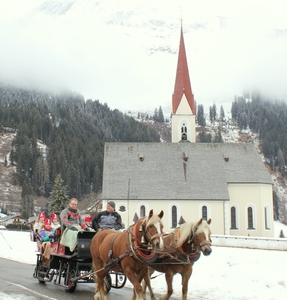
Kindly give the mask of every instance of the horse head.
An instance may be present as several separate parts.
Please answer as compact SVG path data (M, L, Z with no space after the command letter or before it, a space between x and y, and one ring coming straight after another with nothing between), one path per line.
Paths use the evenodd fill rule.
M211 223L211 219L205 222L202 218L196 223L188 222L181 225L179 229L180 233L180 238L178 239L177 246L184 248L186 253L190 253L198 251L202 251L205 256L209 255L212 251L211 246L211 241L210 237L211 233L209 225Z
M210 239L211 233L210 227L211 219L207 221L206 221L201 218L193 227L193 238L195 246L200 248L200 249L205 256L210 255L212 251L211 246L211 237Z
M164 214L162 210L158 215L154 215L152 210L150 210L149 215L139 220L140 224L138 231L141 235L140 242L142 245L146 245L148 250L152 250L154 248L158 249L156 250L161 250L163 247L163 229L162 218Z

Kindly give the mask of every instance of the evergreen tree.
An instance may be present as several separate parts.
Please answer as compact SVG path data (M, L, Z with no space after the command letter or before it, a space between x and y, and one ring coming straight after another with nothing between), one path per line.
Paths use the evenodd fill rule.
M213 114L213 110L211 106L209 108L209 115L210 123L213 123L214 119Z
M283 152L280 148L278 151L277 158L277 164L280 171L282 172L284 171L285 161Z
M212 137L210 133L207 134L204 129L202 129L199 134L198 136L199 142L206 143L211 143L212 139Z
M212 107L213 120L215 121L217 117L216 106L215 102Z
M204 106L202 105L198 105L197 114L197 119L198 125L203 126L207 125L206 124L206 122L204 114Z
M158 110L158 120L156 121L163 123L164 123L164 116L163 111L161 105Z
M158 121L158 111L156 107L154 111L154 116L153 117L154 121Z
M224 110L222 105L221 104L220 111L220 120L222 123L225 119L225 115Z
M222 143L223 141L221 133L221 131L219 130L216 135L213 142L216 143Z
M58 174L55 179L51 194L49 198L49 200L50 200L48 209L50 213L53 212L60 214L61 211L65 208L66 208L67 204L69 201L67 189L67 186L63 186L63 180L60 174Z
M33 215L34 209L34 193L31 184L26 180L25 179L22 187L21 198L21 216L26 219Z

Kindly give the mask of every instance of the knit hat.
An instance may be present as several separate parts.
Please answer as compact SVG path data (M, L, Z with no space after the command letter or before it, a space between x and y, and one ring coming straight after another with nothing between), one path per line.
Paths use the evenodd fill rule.
M51 220L53 220L57 218L58 220L58 215L53 212L51 214Z
M108 201L110 202L106 203L115 209L115 202L113 201Z
M41 212L38 214L38 218L46 218L46 216L45 212Z
M47 218L44 220L44 225L46 226L47 225L51 225L51 220Z

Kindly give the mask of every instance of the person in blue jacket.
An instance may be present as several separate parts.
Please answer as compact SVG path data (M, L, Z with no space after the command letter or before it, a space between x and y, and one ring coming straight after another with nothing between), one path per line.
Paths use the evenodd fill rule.
M100 212L96 214L92 222L92 227L95 231L99 231L105 229L112 229L117 230L122 229L122 219L119 213L115 211L115 202L110 200L107 204L106 210Z

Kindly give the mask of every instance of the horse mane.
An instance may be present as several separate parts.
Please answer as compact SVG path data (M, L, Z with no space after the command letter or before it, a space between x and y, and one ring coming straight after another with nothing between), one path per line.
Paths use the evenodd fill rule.
M194 228L197 224L198 223L191 222L187 222L185 223L184 223L179 227L180 237L177 243L178 247L179 247L186 241L189 236L193 234L194 230ZM199 225L196 231L197 234L199 234L203 232L205 228L207 228L209 232L210 230L209 226L206 221L203 220Z
M161 224L162 224L162 222L161 218L157 215L153 215L148 221L146 227L147 227L154 224L158 222ZM146 221L148 218L149 217L146 217Z

